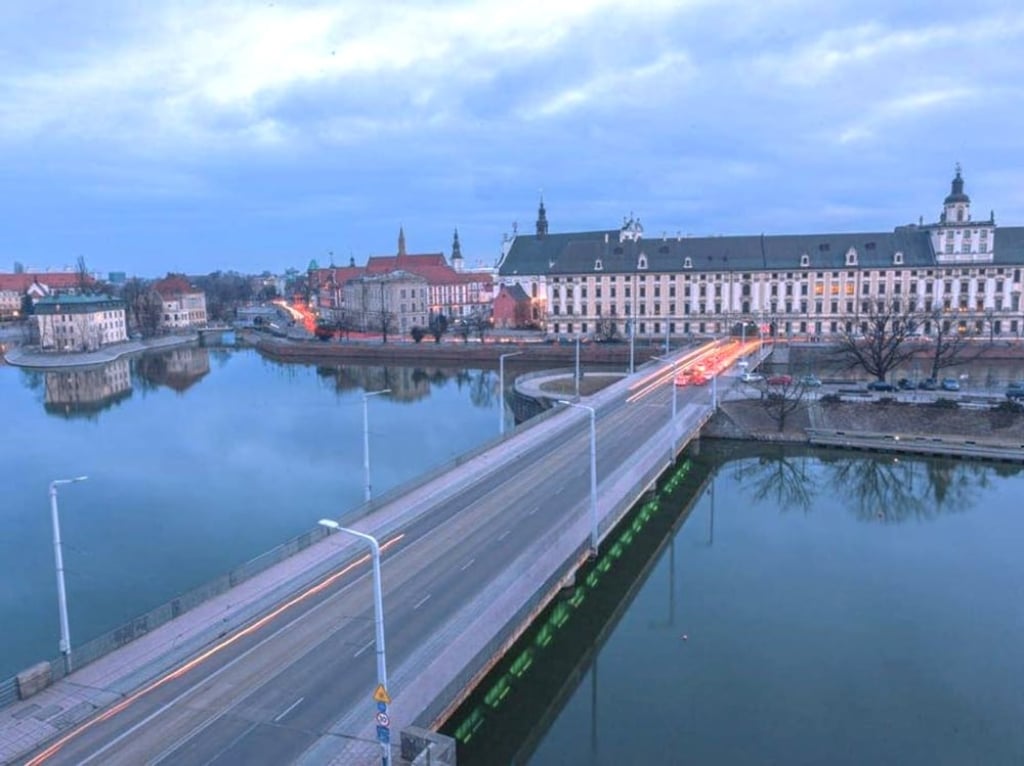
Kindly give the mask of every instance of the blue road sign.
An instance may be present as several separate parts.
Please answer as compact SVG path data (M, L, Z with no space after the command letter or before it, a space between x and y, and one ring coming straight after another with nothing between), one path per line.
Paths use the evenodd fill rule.
M385 744L390 744L390 728L383 726L376 726L377 734L377 738L380 743Z
M387 704L383 702L378 702L377 704L377 708L378 712L382 713L386 713L387 711Z

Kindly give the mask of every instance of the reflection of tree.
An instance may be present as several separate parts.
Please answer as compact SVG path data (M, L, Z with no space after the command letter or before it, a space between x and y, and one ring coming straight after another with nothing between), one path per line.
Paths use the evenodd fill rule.
M798 508L806 512L810 510L814 491L816 487L814 478L807 473L808 456L787 454L782 450L773 455L766 454L754 459L740 461L733 471L733 477L745 489L749 489L756 500L773 500L783 511Z
M945 512L961 512L971 509L976 491L988 485L990 467L983 464L925 459L910 459L878 456L839 459L829 462L830 482L839 497L847 497L854 515L865 521L902 522L912 518L933 519Z
M495 398L497 384L495 379L492 383L490 371L478 370L473 373L470 386L470 401L474 406L484 408L489 408L492 404Z

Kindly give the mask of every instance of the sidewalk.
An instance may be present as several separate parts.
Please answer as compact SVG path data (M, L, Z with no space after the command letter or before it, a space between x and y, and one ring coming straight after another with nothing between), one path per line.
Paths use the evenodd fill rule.
M141 353L150 350L170 348L198 341L198 334L174 335L142 341L129 341L112 345L90 352L46 352L35 350L28 350L23 346L16 346L7 351L4 358L8 364L23 367L53 369L69 367L80 367L105 364L112 362L124 356Z

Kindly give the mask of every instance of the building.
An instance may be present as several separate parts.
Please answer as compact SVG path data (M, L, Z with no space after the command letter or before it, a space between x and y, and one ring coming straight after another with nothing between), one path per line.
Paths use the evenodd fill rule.
M95 281L91 276L71 271L67 272L27 272L0 274L0 321L22 318L23 299L27 296L33 301L56 292L74 292L83 287L87 288L95 285Z
M345 284L362 276L387 274L399 271L419 276L426 281L428 292L428 309L431 316L444 315L450 320L461 318L489 316L494 294L494 275L492 269L465 269L458 232L454 231L450 265L442 253L407 253L404 229L399 229L397 254L370 257L365 267L357 267L353 258L347 267L320 268L312 262L308 273L311 296L321 317L333 321L340 321L351 312L345 304Z
M493 302L492 311L492 317L495 327L504 329L525 328L533 322L533 312L531 299L520 284L501 285Z
M366 332L380 332L384 329L390 333L408 334L414 327L426 328L429 322L428 283L422 276L400 270L383 273L364 275L346 282L344 288L344 300L347 324L351 328Z
M59 351L92 351L104 346L127 340L125 306L121 300L100 296L62 294L45 296L34 303L33 328L41 349Z
M631 334L651 338L728 333L753 320L778 335L824 337L864 329L864 317L882 307L918 314L923 334L954 330L964 334L1019 338L1024 327L1021 303L1022 271L1024 267L1024 227L996 227L994 213L985 220L973 220L959 165L937 222L897 226L893 231L821 234L646 238L640 220L630 215L619 229L551 234L542 202L534 235L515 235L506 245L498 274L503 283L533 283L544 297L537 304L546 332L558 336Z
M161 319L161 328L167 330L183 329L205 327L207 323L206 296L202 290L190 284L186 278L180 275L169 275L153 284L153 289L160 297L163 307Z

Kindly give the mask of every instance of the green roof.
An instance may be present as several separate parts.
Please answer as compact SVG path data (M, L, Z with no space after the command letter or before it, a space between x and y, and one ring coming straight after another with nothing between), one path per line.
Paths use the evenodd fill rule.
M125 305L123 301L105 296L67 294L44 296L35 302L33 310L35 314L56 314L91 313L102 311L124 309Z

